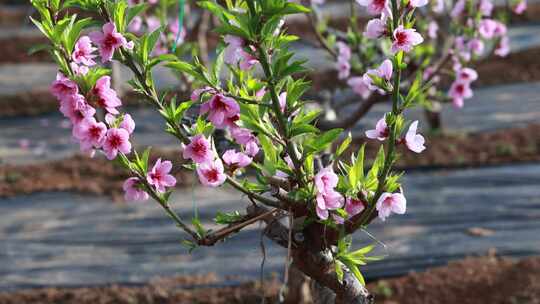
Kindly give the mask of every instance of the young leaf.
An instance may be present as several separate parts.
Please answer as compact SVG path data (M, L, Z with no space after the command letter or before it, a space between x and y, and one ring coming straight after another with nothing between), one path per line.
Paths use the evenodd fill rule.
M347 149L350 144L352 140L352 136L350 132L349 132L347 137L345 139L340 145L336 151L336 157L338 157Z

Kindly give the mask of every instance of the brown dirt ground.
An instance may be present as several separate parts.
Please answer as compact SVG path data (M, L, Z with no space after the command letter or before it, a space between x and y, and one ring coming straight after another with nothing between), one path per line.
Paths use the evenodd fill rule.
M398 168L425 167L464 167L519 162L536 161L540 160L540 125L535 124L526 127L502 130L487 133L452 135L439 135L427 136L427 149L422 153L422 157L405 149L400 148L401 156L397 164ZM67 159L40 164L24 165L0 165L0 197L6 197L43 191L75 191L110 196L116 201L121 201L122 191L122 183L128 176L122 168L103 158L96 158L91 160L83 156L75 156ZM153 158L161 157L176 160L175 173L179 181L179 186L191 186L194 181L194 174L181 169L178 163L181 159L179 151L166 151L153 150ZM372 159L378 148L377 144L368 140L366 148L367 159ZM356 146L349 150L356 151L361 143L361 140L355 142Z
M112 197L114 201L123 201L122 183L129 176L121 166L102 157L90 158L78 155L67 159L47 163L17 166L13 165L6 165L0 166L0 197L6 197L44 191L75 191L83 193L90 193L100 195L106 195ZM193 174L181 168L177 161L173 170L178 182L177 186L181 187L192 184ZM179 159L179 152L161 152L156 150L149 163L153 163L158 156L170 159Z
M540 257L533 257L517 261L489 256L478 258L468 258L450 263L446 266L430 269L421 273L414 273L401 277L376 281L368 284L368 288L375 296L377 304L519 304L540 304ZM189 303L208 304L256 304L261 303L261 289L258 283L252 282L230 287L201 287L202 284L220 283L214 275L194 277L164 278L139 287L121 286L117 285L93 288L52 288L27 290L0 293L0 304L32 304L45 303L68 304L99 304L103 303L130 304L185 304ZM280 287L279 282L275 279L265 283L264 290L267 303L275 303L277 293Z
M426 140L427 149L420 155L409 151L402 146L400 148L400 158L397 163L398 167L406 168L417 167L473 167L477 166L536 161L540 160L540 125L532 124L525 127L467 134L457 134L427 135ZM369 140L366 147L367 158L373 158L379 147L376 142Z

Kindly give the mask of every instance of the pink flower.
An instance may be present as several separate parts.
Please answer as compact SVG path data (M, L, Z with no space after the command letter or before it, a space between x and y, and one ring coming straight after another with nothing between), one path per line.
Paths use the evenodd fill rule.
M437 34L439 27L436 21L431 21L428 26L428 37L432 39L436 39L437 38Z
M234 99L224 96L220 94L216 94L208 101L201 106L200 111L200 115L208 113L208 119L213 123L216 128L223 128L227 127L226 118L230 118L239 115L240 111L240 108L238 104Z
M209 142L201 133L191 138L191 142L184 148L183 153L183 159L192 159L196 163L204 163L211 162L214 158L214 154Z
M350 218L358 214L364 210L365 208L364 202L360 200L351 198L347 198L345 204L345 210L348 214L348 218Z
M479 23L478 27L478 31L481 36L486 39L490 39L494 37L495 36L495 32L497 28L497 21L490 19L482 19Z
M222 157L224 162L226 165L235 169L238 168L243 168L247 166L252 163L252 158L245 154L241 152L237 152L233 149L230 149L225 152Z
M496 21L496 26L494 32L494 36L497 37L501 37L507 34L507 26L503 23L499 21Z
M463 107L464 101L463 103L464 99L472 98L473 94L473 93L470 87L470 84L466 82L454 81L451 86L448 94L452 99L454 106L458 107L459 108Z
M78 94L74 94L63 99L60 103L60 112L64 114L64 116L70 119L73 124L77 124L85 118L95 116L96 110L86 102L86 100L83 95Z
M114 23L109 22L105 24L102 28L103 32L94 31L89 34L91 40L98 46L100 55L103 63L110 61L112 59L114 51L120 47L124 47L128 49L133 49L133 42L128 43L124 36L116 31L116 27Z
M402 51L407 52L411 51L413 47L423 42L422 36L418 33L417 33L415 29L406 29L401 25L394 30L393 35L393 42L391 48L392 53L396 53L401 50Z
M210 162L198 164L196 169L200 182L205 186L213 187L217 187L223 184L227 177L224 173L224 170L222 162L220 159L216 159Z
M373 15L377 15L389 10L389 4L387 0L357 0L358 4L362 6L366 6L369 13Z
M124 129L112 128L107 131L103 145L103 149L107 158L110 160L115 159L119 151L120 152L126 154L131 153L131 144L129 141L129 133Z
M351 57L351 51L350 47L346 44L340 41L336 43L336 44L338 48L338 52L337 61L336 67L338 71L338 77L339 79L343 79L347 78L350 74L350 65L349 61Z
M78 64L82 64L86 66L92 66L96 64L96 63L93 59L97 56L92 54L96 49L92 46L90 38L87 36L82 36L75 45L75 48L72 54L72 58L74 62Z
M456 76L457 74L457 80L461 82L466 82L470 83L478 79L478 73L473 69L465 67L466 68L461 68L457 71Z
M242 38L235 36L230 35L226 35L224 38L224 42L227 43L227 46L224 50L224 62L228 64L234 65L237 64L241 57L240 50L241 52L243 45L244 47L244 41Z
M415 121L410 125L405 137L405 143L408 148L412 151L418 153L420 153L427 148L424 146L425 140L423 136L419 134L417 134L418 121Z
M120 112L115 108L122 105L121 101L118 97L116 92L110 86L110 82L111 78L108 76L103 76L97 80L96 84L92 90L92 94L96 97L96 104L101 107L106 109L109 113L113 114L117 114Z
M376 76L381 78L387 82L391 80L393 72L393 67L392 63L388 58L376 69L371 69L367 70L363 77L364 82L368 88L368 89L372 90L376 90L383 95L386 91L375 85L371 76Z
M128 31L136 34L140 34L142 29L143 21L141 17L139 16L135 16L132 20L128 26Z
M434 12L438 14L442 13L444 10L445 5L444 0L435 0L435 3L432 9L433 9Z
M191 95L190 98L191 100L195 102L199 101L201 95L205 93L213 93L216 91L212 88L207 86L200 88L194 90Z
M406 211L406 198L400 193L389 193L387 192L382 194L379 198L376 203L376 208L378 212L378 216L381 220L385 221L387 217L389 217L391 213L400 214L404 214Z
M281 112L285 112L285 111L287 104L287 92L282 92L278 97L279 104Z
M126 113L125 115L124 113L123 119L119 126L121 128L125 129L130 134L132 134L134 131L135 127L135 123L131 116L131 115Z
M29 140L25 138L18 140L19 146L19 148L23 150L27 150L30 146L30 140Z
M176 185L176 178L169 174L172 168L172 163L169 161L161 161L161 158L159 158L154 165L150 172L148 172L146 177L149 184L155 187L157 192L166 193L166 187L172 187Z
M231 135L236 142L241 145L245 145L251 141L256 141L257 139L256 138L249 129L243 128L238 128L232 128L230 129Z
M343 196L339 193L333 190L322 193L318 192L316 199L317 204L316 205L316 213L320 219L325 220L328 218L329 214L328 210L334 210L339 208L343 206L344 200Z
M465 8L466 1L464 0L458 0L455 4L450 14L452 18L458 18L463 12Z
M339 179L337 175L336 175L331 167L326 167L319 171L315 177L314 178L314 182L318 192L321 193L325 193L334 191L334 189L337 185Z
M50 91L57 99L62 100L67 98L73 95L78 93L78 87L76 83L65 76L61 72L57 73L56 80L51 84Z
M522 14L527 8L527 1L525 0L521 0L513 9L514 13L518 14Z
M239 53L239 65L240 69L246 71L250 69L257 63L258 63L258 59L254 56L243 49L241 48L238 53Z
M479 39L475 38L474 38L470 40L467 45L470 50L477 56L482 55L483 52L485 47L483 41Z
M337 61L336 63L336 67L338 71L338 79L346 79L350 74L350 69L351 67L349 62L347 61Z
M149 32L153 32L158 29L161 25L161 22L159 18L152 16L150 16L146 18L147 30Z
M364 99L367 99L371 93L368 86L365 82L363 78L364 77L353 77L348 79L347 84L351 87L353 91Z
M409 3L410 6L414 8L418 7L422 7L428 4L428 0L410 0Z
M106 125L101 122L97 122L94 117L89 117L84 119L76 125L74 127L73 131L74 137L80 141L81 149L83 151L89 151L95 148L99 148L103 143L107 129Z
M494 52L497 56L504 57L506 57L510 52L510 46L509 39L507 36L503 36L505 37L502 37L497 48Z
M258 153L260 149L258 144L258 140L253 140L246 143L245 147L245 151L247 155L251 157L255 157Z
M365 132L366 137L370 138L371 139L378 139L379 141L383 141L387 138L388 138L390 130L389 129L386 122L386 113L376 124L376 125L375 129L369 130Z
M490 16L494 7L493 3L489 0L480 0L479 9L481 12L483 16Z
M88 73L89 69L87 66L83 65L79 65L76 63L71 61L70 66L72 70L75 75L85 75Z
M147 193L140 187L141 183L138 178L134 177L133 177L126 179L124 183L123 182L124 197L126 201L143 201L148 199L149 197L148 193Z
M365 36L369 38L376 39L381 37L386 34L386 18L382 18L378 19L372 19L368 21L364 35Z

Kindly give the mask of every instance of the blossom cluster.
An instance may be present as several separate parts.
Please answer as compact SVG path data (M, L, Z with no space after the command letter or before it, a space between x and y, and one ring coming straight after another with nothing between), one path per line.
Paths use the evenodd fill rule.
M88 92L83 93L77 82L59 72L55 81L51 84L50 91L60 102L60 112L71 121L73 138L79 142L81 151L93 156L96 150L103 151L107 159L112 160L116 158L119 153L126 155L131 153L132 149L130 138L135 129L135 122L129 113L120 113L118 109L122 103L117 93L111 86L111 77L106 75L99 78ZM98 51L103 63L110 62L114 54L119 48L132 49L133 43L127 41L123 35L117 32L116 26L110 22L104 25L101 31L95 31L86 36L81 36L76 43L71 57L70 67L74 75L83 77L89 73L91 68L97 65L95 51ZM172 170L172 162L158 159L153 168L147 174L147 181L149 185L155 187L156 192L165 193L167 188L176 185L176 179L168 173ZM127 200L147 200L148 196L139 178L133 177L126 180L124 184L125 196ZM100 121L98 117L98 110L104 114L104 120Z
M494 5L491 0L472 1L472 5L466 5L466 0L455 1L450 7L448 2L443 0L428 1L424 0L411 0L403 2L399 1L397 11L401 14L407 14L416 9L422 9L426 16L425 20L418 21L419 26L428 37L424 37L414 28L408 28L404 25L400 25L394 28L391 24L394 19L391 7L390 0L356 0L358 4L366 8L368 14L375 17L368 21L362 34L364 38L381 41L388 37L391 43L388 50L382 50L383 56L387 51L394 54L399 51L411 52L412 48L422 43L425 39L429 39L429 43L436 47L442 44L441 39L450 39L450 48L444 53L448 55L453 63L452 74L454 79L445 95L458 109L464 106L464 100L473 97L472 83L476 78L476 72L467 66L473 60L488 54L489 46L493 45L493 54L503 57L509 53L510 49L506 25L500 20L493 17ZM351 48L346 41L337 41L336 68L338 72L338 78L346 81L353 91L366 100L374 91L383 94L391 90L388 80L391 76L391 69L382 65L377 69L368 69L363 76L351 76ZM442 68L434 64L425 66L426 58L419 56L417 65L421 65L424 72L424 80L431 81L435 86L441 81L438 72ZM517 0L510 3L513 13L522 14L527 6L526 0ZM441 28L438 24L449 24L453 31L442 36L438 35ZM313 4L321 5L325 1L312 1ZM435 94L429 96L437 101L439 97ZM469 74L473 78L461 77L464 73ZM410 60L416 60L413 55ZM374 78L379 82L374 84ZM400 7L404 3L405 7ZM432 93L437 91L432 89Z
M228 131L229 137L238 144L242 150L230 149L224 152L220 159L210 140L206 138L204 134L198 134L190 138L190 143L185 146L183 150L183 158L192 160L196 165L196 170L200 181L204 186L217 187L224 183L227 177L224 165L226 166L230 173L234 173L238 169L244 168L250 165L253 159L259 151L258 139L250 130L242 127L237 124L240 117L240 106L233 98L228 97L209 87L205 87L194 91L191 97L194 102L199 101L205 97L209 97L200 107L200 115L206 115L207 120L216 128Z

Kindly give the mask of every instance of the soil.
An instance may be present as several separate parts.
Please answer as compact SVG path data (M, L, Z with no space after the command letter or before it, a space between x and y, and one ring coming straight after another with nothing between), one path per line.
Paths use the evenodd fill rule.
M397 164L398 169L412 168L455 167L465 167L534 161L540 160L540 124L534 124L526 127L501 130L492 132L471 134L428 135L426 144L429 148L422 153L422 157L401 147L400 152L400 158ZM90 159L84 156L75 156L67 159L45 163L26 165L0 165L0 197L8 197L16 195L45 191L71 191L110 196L116 201L122 201L122 183L128 176L123 168L103 158ZM175 160L175 173L179 182L178 187L192 186L194 174L181 169L179 162L181 160L179 151L160 151L156 149L153 152L153 159L160 157ZM366 154L368 159L372 159L377 152L378 146L376 142L369 140L366 146ZM350 151L357 151L363 140L356 140Z
M123 201L122 185L124 180L129 177L123 167L102 157L90 158L78 155L67 159L47 163L17 166L13 165L6 165L0 166L0 197L6 197L37 192L52 191L72 191L110 196L115 201ZM172 172L178 180L177 187L192 185L193 174L181 169L181 165L176 162ZM157 157L163 157L169 159L179 159L179 152L165 152L156 150L149 162L153 163Z
M514 53L510 53L506 58L496 57L492 57L476 64L474 68L476 69L479 74L479 78L474 84L475 86L504 84L516 82L529 82L540 81L540 60L537 59L540 57L540 48L534 48Z
M527 258L519 261L489 256L477 258L469 258L451 263L446 266L431 269L421 273L414 273L401 277L376 281L368 284L368 290L375 295L377 304L513 304L520 303L535 304L540 303L540 257ZM119 304L185 304L191 303L206 304L256 304L261 303L262 289L268 303L275 303L280 284L276 279L265 282L263 288L256 282L250 282L235 286L217 287L225 282L219 282L214 274L206 276L170 278L159 279L142 286L126 286L118 285L90 288L56 288L34 289L0 293L0 304L35 304L39 303L76 304L114 303Z
M402 168L443 167L469 167L535 161L540 160L540 124L532 124L526 127L506 129L489 132L482 132L467 134L432 134L426 136L426 146L429 148L422 152L422 158L417 154L407 150L402 144L399 150L401 155L396 165ZM368 158L373 158L378 150L379 144L369 139L366 143L366 153ZM358 147L365 140L357 140Z

